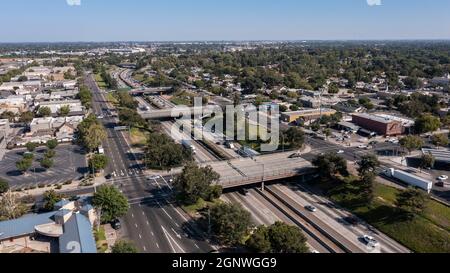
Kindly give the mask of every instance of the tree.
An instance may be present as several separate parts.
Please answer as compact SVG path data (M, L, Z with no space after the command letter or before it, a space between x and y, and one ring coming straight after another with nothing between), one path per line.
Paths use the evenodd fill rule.
M430 114L424 114L419 117L415 122L415 129L417 133L422 134L437 131L442 125L439 118L434 116Z
M123 240L118 240L114 245L112 248L112 253L117 254L123 254L138 253L138 251L136 247L132 242Z
M433 155L429 154L423 154L421 158L420 167L423 169L430 169L434 167L435 163L435 159Z
M20 197L19 195L14 193L10 190L9 190L3 194L0 198L0 221L5 220L9 220L16 219L22 216L26 213L27 209L25 205L20 201Z
M43 209L46 211L53 211L55 208L55 204L61 201L65 197L61 194L58 194L57 192L53 190L48 190L50 191L46 191L43 195L43 203L44 201Z
M103 223L107 223L119 218L125 215L129 208L129 204L127 199L118 189L113 186L104 185L99 187L94 195L92 202L96 209L99 209L101 212L101 220Z
M46 168L44 169L49 169L53 167L54 163L54 162L51 158L43 157L45 158L41 159L40 163L41 167Z
M21 113L19 120L19 122L27 124L32 123L30 122L34 119L34 115L33 112L28 111L26 112Z
M64 105L66 106L62 106L59 111L60 116L64 117L68 116L71 110L69 105Z
M438 135L433 135L431 139L433 144L439 147L447 147L449 144L449 137L445 134L436 134Z
M89 150L90 151L92 151L98 148L107 137L107 134L105 129L101 124L95 123L89 127L89 130L83 139L86 146Z
M335 153L327 153L329 154L318 155L311 163L316 167L317 167L319 172L322 177L332 178L338 174L345 176L349 175L348 174L347 163L345 159Z
M16 163L16 168L23 173L25 173L30 169L32 165L32 161L31 160L23 159Z
M108 159L105 155L95 154L89 160L89 166L90 168L95 170L98 171L105 169L108 163Z
M178 199L182 202L189 205L194 204L201 198L205 200L211 200L212 198L217 196L217 191L222 190L211 186L220 179L220 175L213 171L213 169L209 166L202 168L194 163L189 163L183 170L183 172L176 178L174 182L174 186L176 190L178 195Z
M0 195L1 195L8 191L9 189L9 183L6 181L0 178Z
M6 119L10 122L12 123L15 122L16 116L16 114L10 111L6 111L0 114L0 119Z
M364 172L360 180L360 194L362 198L363 201L368 205L372 203L374 199L375 195L375 186L376 176L375 172Z
M250 213L244 209L243 209L241 205L237 204L220 203L213 205L210 209L211 231L220 243L226 245L235 245L241 242L242 238L247 234L250 223Z
M149 136L145 150L145 163L148 168L152 168L165 170L169 170L175 167L180 167L186 162L192 161L192 152L190 149L186 149L181 145L176 143L170 138L166 135L158 133L153 133Z
M272 248L269 235L269 228L265 226L259 226L250 237L246 242L246 246L254 253L270 253L272 250Z
M328 93L331 94L338 94L339 92L339 88L337 84L336 83L332 83L332 85L331 83L328 89Z
M358 171L361 177L367 173L371 173L375 172L378 167L380 166L380 163L376 155L370 154L368 155L364 155L358 163L359 166Z
M58 141L54 139L52 140L47 141L46 146L51 150L57 149L56 148L58 145Z
M407 149L409 153L410 153L415 150L423 148L424 142L421 137L409 135L411 136L409 136L405 137L400 140L400 144L403 148Z
M303 147L305 140L305 136L304 131L297 127L291 127L283 133L284 137L284 141L289 144L291 148L295 149L299 149Z
M35 151L35 150L38 146L38 144L31 142L27 142L29 143L26 143L25 147L27 148L28 152L30 152L30 153Z
M45 158L54 158L56 156L56 152L53 150L48 150L44 155Z
M278 222L269 227L261 226L250 236L246 243L247 247L254 252L259 253L307 253L309 250L306 244L306 238L300 228L293 226L291 226L281 222Z
M299 227L291 226L281 222L277 222L269 228L269 236L271 243L272 253L305 253L310 252L306 244L306 238Z
M45 107L39 107L38 114L41 117L48 117L52 115L51 109L49 107L43 106Z
M396 205L401 209L407 214L408 218L414 218L415 215L419 215L425 210L428 197L425 192L419 189L413 188L408 188L408 189L397 194L396 201Z

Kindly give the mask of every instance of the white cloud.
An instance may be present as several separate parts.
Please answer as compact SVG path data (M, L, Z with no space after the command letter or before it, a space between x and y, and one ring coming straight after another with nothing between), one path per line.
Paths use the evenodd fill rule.
M80 6L81 4L81 0L66 0L67 4L70 6Z
M382 0L367 0L367 4L370 6L381 6L382 4Z

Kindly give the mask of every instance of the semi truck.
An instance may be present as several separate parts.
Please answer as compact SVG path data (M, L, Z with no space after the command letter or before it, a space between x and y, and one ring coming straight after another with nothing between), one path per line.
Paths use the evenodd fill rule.
M192 142L193 141L187 140L182 140L182 142L181 143L184 148L192 151L193 154L196 154L196 149Z
M386 170L385 169L384 173L387 177L394 178L402 182L407 184L424 190L428 193L430 193L432 189L433 185L433 182L421 177L419 177L415 175L401 170L397 170L393 168L390 168Z

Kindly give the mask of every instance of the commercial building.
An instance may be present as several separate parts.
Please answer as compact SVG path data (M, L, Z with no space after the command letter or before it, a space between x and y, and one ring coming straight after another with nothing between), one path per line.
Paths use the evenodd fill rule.
M96 244L93 234L93 226L96 220L96 214L94 209L88 202L71 202L66 200L62 200L55 205L55 211L47 213L27 215L21 218L7 221L0 222L0 249L17 249L24 241L27 248L31 248L27 241L38 241L41 237L44 244L49 239L57 241L59 247L53 249L49 246L46 252L71 253L97 253Z
M307 109L298 111L281 113L281 117L282 121L290 123L294 122L300 119L304 120L305 121L309 121L317 119L321 117L322 116L329 116L335 114L336 112L335 110L326 108L322 108L321 110L319 109Z
M402 135L405 129L401 121L393 119L389 117L370 114L352 114L352 122L357 125L365 129L383 136L393 136Z

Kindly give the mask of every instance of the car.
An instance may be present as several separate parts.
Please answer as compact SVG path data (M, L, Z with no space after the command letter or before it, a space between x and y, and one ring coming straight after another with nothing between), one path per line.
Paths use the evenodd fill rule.
M364 235L362 239L363 239L363 240L366 244L368 246L374 248L378 246L379 246L379 242L373 237L368 235Z
M249 192L247 189L243 188L239 190L239 193L244 196L248 196L247 195Z
M446 175L442 175L437 178L437 179L441 181L445 181L449 179L450 178Z
M336 154L344 154L346 152L342 150L340 150L336 152L338 153Z
M355 226L359 224L359 219L353 216L349 216L349 217L344 218L344 222L345 221L351 225Z
M295 153L289 156L290 159L299 158L302 156L300 153Z
M160 178L160 176L158 175L151 175L153 176L149 176L148 175L147 180L155 180Z
M121 223L119 219L114 219L116 220L111 221L111 223L110 223L112 228L115 230L120 230L122 227Z
M359 145L358 148L361 149L368 149L368 146L366 145Z
M105 179L110 180L112 178L112 174L109 174L105 176Z
M311 212L316 212L317 210L317 208L313 206L309 205L304 207L306 208L305 209Z

